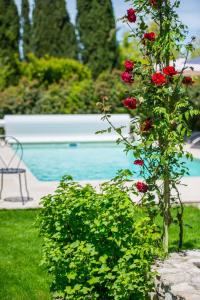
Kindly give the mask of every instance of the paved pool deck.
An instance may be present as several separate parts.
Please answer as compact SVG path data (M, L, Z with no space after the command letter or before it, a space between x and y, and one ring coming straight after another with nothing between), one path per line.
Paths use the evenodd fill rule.
M43 182L38 180L29 170L26 165L22 161L21 167L26 169L27 173L27 177L28 187L30 195L33 199L32 201L29 201L22 205L22 202L10 202L2 200L7 197L14 197L20 195L19 186L18 175L4 175L4 186L2 195L2 199L0 199L0 209L23 209L38 208L41 206L40 201L43 196L53 193L58 186L59 182L55 181L49 182ZM179 190L181 197L182 202L188 204L194 204L200 206L200 176L198 177L187 177L183 178L182 183L183 184L179 186ZM185 147L185 149L191 152L194 156L196 158L200 159L200 148L192 148L188 143ZM12 154L12 149L8 148L4 148L2 154L5 160L5 161L9 161ZM104 181L96 181L80 181L80 184L84 185L88 183L98 189L100 184ZM139 201L136 197L133 201ZM24 191L24 184L23 189Z

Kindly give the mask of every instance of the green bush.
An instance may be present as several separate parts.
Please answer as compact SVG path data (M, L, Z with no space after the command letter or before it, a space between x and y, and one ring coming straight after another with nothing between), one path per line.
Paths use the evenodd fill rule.
M58 188L55 194L44 197L42 203L44 207L41 212L39 220L41 234L43 238L43 262L46 266L53 277L52 290L55 299L129 299L140 300L145 299L149 291L152 287L153 274L151 271L151 266L154 261L155 256L159 255L159 247L160 235L156 227L144 213L140 211L137 205L133 204L121 182L121 175L119 179L110 183L103 184L101 192L97 193L92 186L86 185L84 188L77 183L71 181L69 177L65 177Z
M79 62L75 60L66 58L59 58L46 56L42 58L38 58L31 54L28 57L28 62L21 62L20 67L21 75L27 77L30 81L34 80L38 80L39 84L43 84L48 85L61 80L66 80L64 81L72 80L79 81L85 79L91 79L91 73L89 69L85 66Z
M46 87L38 85L38 81L32 81L30 82L25 78L19 82L18 86L11 86L4 90L5 91L0 91L0 114L2 118L6 114L43 114L86 113L93 113L98 112L96 105L97 97L94 93L94 88L93 84L91 80L85 80L78 82L77 81L54 83Z
M195 83L194 84L191 88L188 89L190 99L193 104L194 108L200 110L200 77L195 77L197 78L194 78ZM191 129L194 131L200 131L200 120L199 116L195 116L191 122Z
M2 118L5 114L30 114L32 111L39 98L40 98L41 92L37 85L37 82L33 81L34 82L30 82L25 79L24 79L19 82L19 85L15 86L11 86L4 90L0 92L0 114Z
M73 78L69 80L65 80L63 79L58 82L46 85L41 84L37 79L31 81L26 77L22 78L19 82L17 86L11 86L0 92L0 112L1 116L8 114L61 114L68 113L66 114L83 113L99 113L96 103L100 101L103 96L107 96L114 112L124 112L127 110L122 107L121 102L125 95L125 86L120 82L118 82L119 72L115 71L116 72L102 74L95 82L87 78L83 80L76 80Z
M11 85L17 85L20 77L20 73L19 62L17 56L18 55L13 55L13 56L9 58L10 57L4 58L0 57L0 90L2 90L6 88Z
M108 98L108 102L111 107L111 111L115 113L123 113L127 111L127 110L123 108L122 101L127 95L127 87L118 79L120 79L121 71L117 70L113 70L112 72L105 71L98 77L94 85L95 85L95 92L97 96L97 101L101 100L102 97L106 97Z

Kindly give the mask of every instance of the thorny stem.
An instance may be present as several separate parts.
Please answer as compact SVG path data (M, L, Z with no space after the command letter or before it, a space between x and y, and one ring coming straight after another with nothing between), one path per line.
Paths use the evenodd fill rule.
M177 213L177 217L179 226L179 239L178 250L180 251L182 249L183 243L183 220L184 208L183 204L181 200L180 194L176 185L174 185L174 189L176 190L180 206L180 212L178 209Z

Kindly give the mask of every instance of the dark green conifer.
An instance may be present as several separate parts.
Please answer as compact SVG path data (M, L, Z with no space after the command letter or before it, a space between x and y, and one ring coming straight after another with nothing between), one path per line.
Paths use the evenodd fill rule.
M0 0L0 88L4 88L9 85L18 83L19 73L18 63L19 53L19 49L20 27L20 21L17 9L14 0Z
M22 30L23 50L23 56L26 60L28 53L32 52L31 51L31 24L29 16L30 11L29 2L28 0L22 0L21 5L21 12Z
M71 24L68 12L67 12L65 0L35 0L35 8L33 14L33 20L32 43L33 51L37 57L41 57L47 54L51 56L64 57L77 58L77 54L78 50L75 32L73 25Z
M0 0L0 57L4 59L4 60L9 59L15 55L15 54L19 54L19 32L20 28L18 11L16 6L14 0Z
M98 74L107 69L112 69L116 65L118 53L117 52L116 31L114 14L111 0L77 0L78 15L77 16L77 26L79 33L80 44L82 60L89 65L93 72L94 76L98 76Z

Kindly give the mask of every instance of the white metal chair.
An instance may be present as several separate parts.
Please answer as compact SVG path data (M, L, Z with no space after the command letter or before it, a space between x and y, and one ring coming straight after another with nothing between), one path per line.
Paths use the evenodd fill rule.
M19 187L20 197L8 197L3 200L6 201L11 201L13 202L22 201L23 206L27 201L29 201L33 199L29 197L29 193L27 185L26 169L20 167L21 162L23 157L23 149L22 145L15 137L9 136L0 135L0 172L1 178L0 183L1 181L0 188L0 199L1 199L4 186L4 176L7 175L18 175L19 183ZM24 175L24 182L25 186L26 196L23 195L22 180L22 175ZM13 150L12 148L10 152L10 147L13 145ZM12 153L11 154L9 158L8 152ZM2 157L6 154L7 157Z

